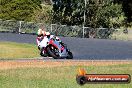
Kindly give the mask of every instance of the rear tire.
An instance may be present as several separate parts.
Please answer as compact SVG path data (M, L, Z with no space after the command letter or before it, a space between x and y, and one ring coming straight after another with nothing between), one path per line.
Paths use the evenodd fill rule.
M50 47L47 47L47 51L49 55L55 59L60 59L60 56L55 55L55 54L51 49Z

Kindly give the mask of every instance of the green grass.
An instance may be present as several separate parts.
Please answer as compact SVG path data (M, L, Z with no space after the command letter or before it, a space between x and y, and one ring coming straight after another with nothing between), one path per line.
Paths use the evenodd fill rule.
M129 28L128 30L128 34L124 34L123 31L124 28L121 28L121 29L116 32L115 31L112 35L112 38L110 39L123 40L132 40L132 31L131 33L132 28Z
M128 84L86 84L83 86L78 85L76 82L76 76L78 72L78 68L81 67L86 69L87 73L91 74L95 73L100 74L98 73L103 74L109 73L114 74L128 74L132 75L132 64L123 64L125 65L121 65L105 66L68 66L60 67L36 68L20 68L14 69L0 70L0 88L130 88L132 87L132 83Z
M38 57L39 56L39 52L36 45L30 44L23 44L25 43L21 44L23 43L8 42L0 42L0 59L14 59L23 58L27 58Z
M112 35L112 39L121 40L132 40L132 35L130 34L119 33L115 33Z

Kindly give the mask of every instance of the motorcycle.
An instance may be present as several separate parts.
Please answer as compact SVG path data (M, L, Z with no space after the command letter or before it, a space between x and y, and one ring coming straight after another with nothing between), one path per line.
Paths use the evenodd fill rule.
M63 58L69 59L73 59L73 55L71 51L67 48L66 44L65 44L61 42L59 41L61 40L57 40L54 36L53 38L49 38L45 37L41 42L42 45L41 46L45 47L44 52L48 55L46 56L53 57L55 59L65 59ZM42 54L41 56L43 56Z

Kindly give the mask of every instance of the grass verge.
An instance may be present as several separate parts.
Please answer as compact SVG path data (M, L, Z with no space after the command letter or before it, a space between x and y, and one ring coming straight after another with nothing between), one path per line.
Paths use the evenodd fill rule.
M121 40L128 40L126 41L130 40L131 42L132 38L132 33L131 35L132 31L132 28L129 28L128 30L128 34L124 34L123 32L123 28L121 28L121 29L116 32L115 31L112 35L112 38L110 39Z
M21 44L23 43L8 42L0 42L0 59L14 59L23 58L27 58L38 57L39 55L39 53L36 45L30 44L23 44L25 43Z
M132 75L132 64L121 64L119 65L100 66L78 66L70 66L52 67L42 67L44 68L36 67L21 68L12 69L0 70L0 83L1 87L0 88L131 88L132 84L132 83L128 84L86 84L83 86L81 86L77 84L75 78L76 80L76 74L78 73L78 69L79 67L84 68L86 69L87 73L91 74L95 73L100 74L128 74Z

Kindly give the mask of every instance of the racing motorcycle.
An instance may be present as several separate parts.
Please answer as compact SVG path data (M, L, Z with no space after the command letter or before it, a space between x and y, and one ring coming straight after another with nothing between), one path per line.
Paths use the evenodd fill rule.
M44 52L48 55L46 56L53 57L55 59L65 59L63 58L69 59L73 59L73 55L71 51L67 48L66 44L65 44L61 42L59 41L61 40L57 40L54 36L53 38L49 38L45 37L41 42L42 45L41 46L45 47ZM42 54L41 56L43 56Z

